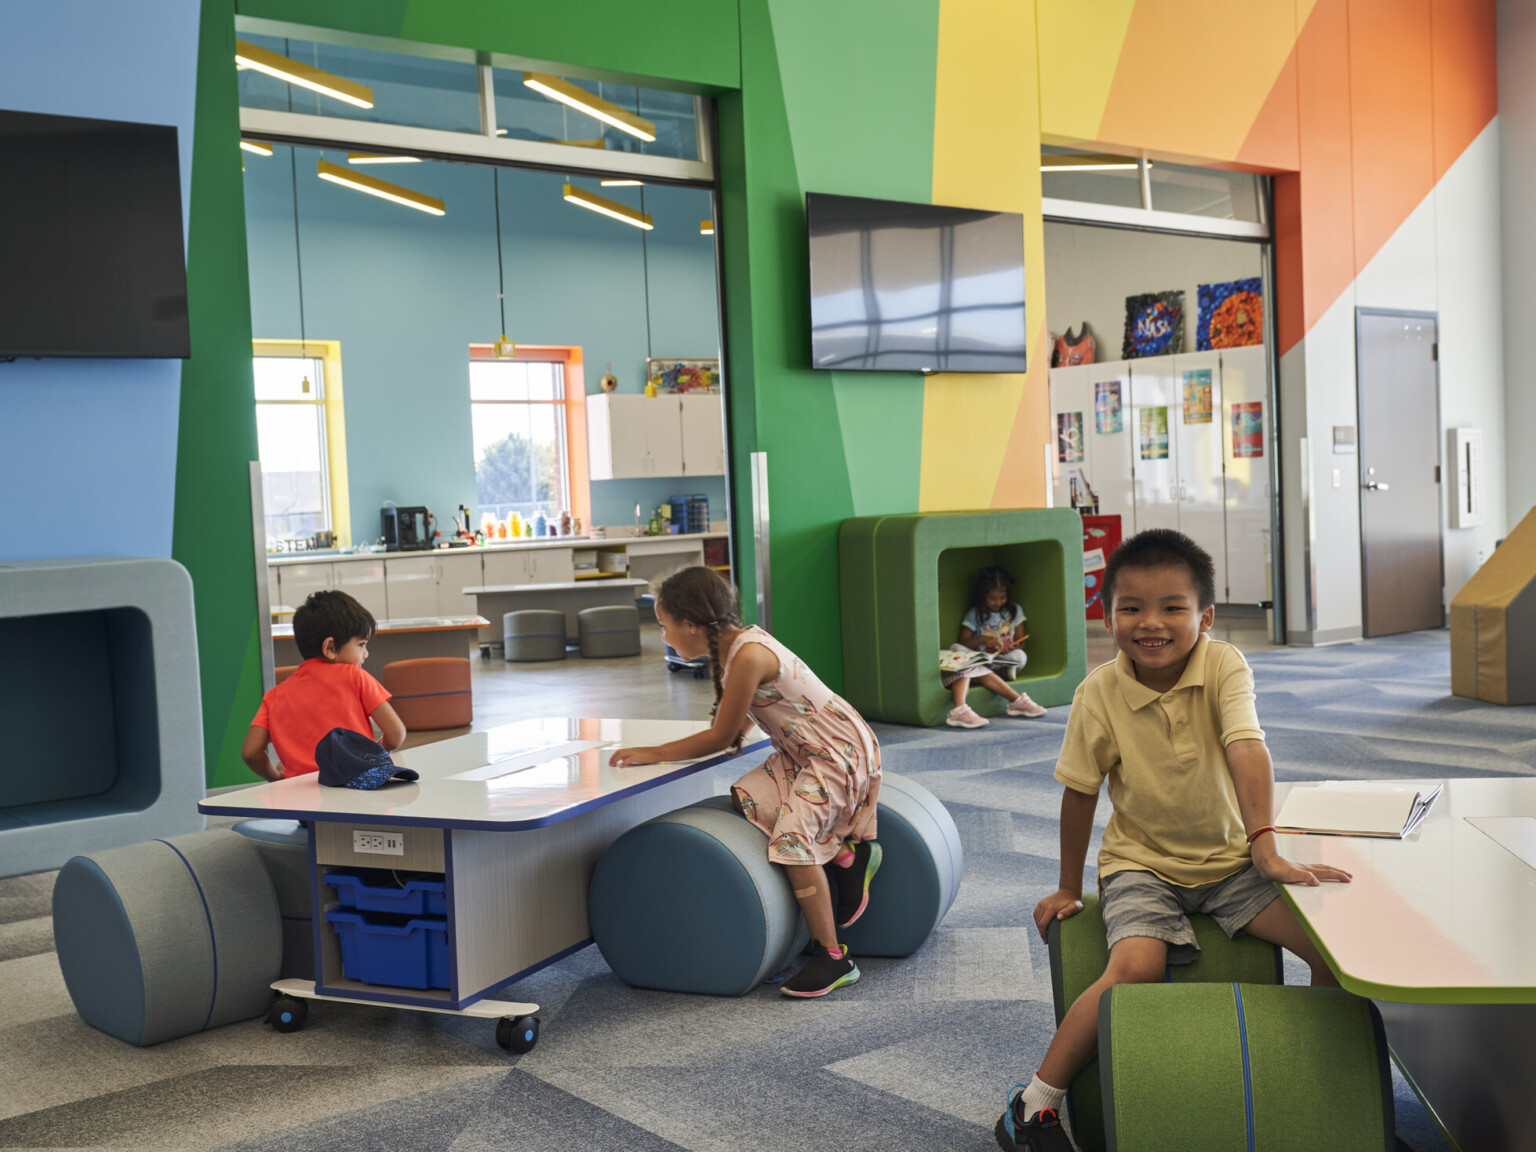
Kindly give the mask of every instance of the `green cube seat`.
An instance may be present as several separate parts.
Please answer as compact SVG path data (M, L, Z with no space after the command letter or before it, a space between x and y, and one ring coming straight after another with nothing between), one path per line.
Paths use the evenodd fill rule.
M1166 980L1175 984L1197 983L1279 985L1284 981L1280 948L1250 935L1233 940L1207 915L1193 914L1189 918L1202 954L1192 964L1168 966ZM1092 893L1084 893L1082 912L1051 924L1048 934L1048 948L1056 1022L1059 1026L1072 1002L1102 975L1108 963L1108 942L1099 898ZM1075 1137L1082 1152L1105 1152L1108 1147L1101 1103L1100 1059L1093 1059L1075 1078L1068 1088L1067 1103Z
M1374 1003L1339 989L1210 983L1172 985L1118 984L1100 999L1098 1027L1109 1152L1185 1152L1192 1149L1250 1149L1254 1152L1390 1152L1396 1142L1391 1075L1382 1021Z
M1014 686L1045 706L1068 704L1086 672L1081 519L1072 509L1027 509L1023 510L906 514L845 519L839 535L841 616L845 658L843 694L866 718L919 726L939 725L951 707L950 691L940 683L939 653L956 640L977 573L984 567L1002 566L1017 578L1016 596L1028 619L1027 663ZM973 689L967 700L982 714L1000 713L1007 703L984 688Z

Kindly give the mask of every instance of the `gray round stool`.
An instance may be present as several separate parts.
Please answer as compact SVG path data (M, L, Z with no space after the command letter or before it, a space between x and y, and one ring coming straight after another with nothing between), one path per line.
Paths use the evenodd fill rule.
M584 609L578 613L578 632L581 657L589 658L625 657L641 655L638 610L632 605L616 605Z
M273 883L281 919L282 943L281 978L314 979L314 951L311 874L309 863L309 831L296 820L250 819L237 822L231 830L251 841L263 860Z
M271 1000L270 984L278 977L281 959L281 923L272 882L253 841L228 830L215 830L77 856L60 869L53 892L53 928L59 965L76 1010L86 1023L132 1044L145 1046L264 1014Z
M566 654L566 618L563 612L544 609L508 612L503 616L504 660L520 662L563 660Z

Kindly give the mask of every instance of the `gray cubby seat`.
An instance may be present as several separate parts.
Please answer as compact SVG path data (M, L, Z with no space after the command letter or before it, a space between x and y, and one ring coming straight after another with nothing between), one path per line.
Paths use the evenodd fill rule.
M53 927L59 964L76 1010L86 1023L132 1044L146 1046L263 1014L271 999L270 983L278 978L282 956L281 919L272 880L253 841L229 830L214 830L76 856L61 868L53 891Z
M588 902L592 934L607 963L623 981L637 987L722 995L744 995L800 953L808 938L784 869L767 861L765 835L733 810L729 798L721 795L657 818L626 832L607 850L594 871ZM883 774L877 826L885 860L871 885L869 907L859 922L838 934L856 955L902 957L921 947L953 903L964 868L956 826L941 803L924 787L893 773Z

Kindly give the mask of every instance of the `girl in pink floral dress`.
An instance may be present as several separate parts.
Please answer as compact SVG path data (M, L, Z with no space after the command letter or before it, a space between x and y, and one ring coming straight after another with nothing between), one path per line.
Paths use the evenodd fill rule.
M875 838L881 760L877 738L855 709L825 686L793 653L758 627L741 627L733 587L710 568L684 568L664 582L656 594L656 611L666 642L686 660L709 654L717 696L711 729L658 747L619 749L610 760L614 766L696 758L741 745L744 734L754 722L767 734L775 752L731 787L735 808L768 836L768 860L784 867L817 946L807 964L781 987L786 996L816 997L857 981L860 972L836 937L836 928L850 926L867 908L869 883L881 864L881 849ZM838 915L834 915L831 884L836 884Z

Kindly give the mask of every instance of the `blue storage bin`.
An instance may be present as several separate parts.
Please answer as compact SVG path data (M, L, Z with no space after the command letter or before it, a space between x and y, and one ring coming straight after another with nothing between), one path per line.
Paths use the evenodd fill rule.
M402 924L374 923L359 913L337 909L327 913L326 917L340 938L344 973L347 978L371 984L423 989L451 987L446 920L416 918Z
M330 872L323 875L324 882L334 888L343 907L375 912L382 912L411 916L447 916L445 881L411 880L402 887L369 885L359 876L343 872Z

